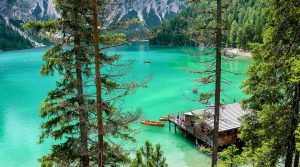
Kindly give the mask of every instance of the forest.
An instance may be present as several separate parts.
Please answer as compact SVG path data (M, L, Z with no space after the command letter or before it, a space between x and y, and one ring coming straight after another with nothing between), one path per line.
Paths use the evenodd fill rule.
M20 49L28 48L32 47L32 46L31 42L27 39L26 39L17 32L14 31L8 27L4 24L4 20L1 16L0 19L0 50Z
M265 1L247 0L234 0L232 1L223 1L226 5L226 9L224 13L224 23L226 27L224 31L223 43L225 43L227 47L249 50L249 43L262 42L262 33L266 23L265 15L263 11L265 7ZM203 15L199 14L195 9L199 8L196 3L183 10L180 14L179 14L164 22L156 28L152 29L149 35L150 44L167 45L179 46L186 45L195 45L195 42L191 38L188 31L193 28L194 21L192 20L195 18L204 21ZM211 0L207 0L206 3L211 3Z

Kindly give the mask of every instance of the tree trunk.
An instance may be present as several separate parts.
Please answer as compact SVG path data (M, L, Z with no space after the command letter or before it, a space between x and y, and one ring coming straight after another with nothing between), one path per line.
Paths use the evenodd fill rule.
M222 37L221 24L221 0L217 0L217 18L216 37L216 74L215 93L215 106L214 111L215 109L214 118L214 123L213 142L213 150L212 163L212 167L216 166L217 165L218 157L218 136L219 126L220 106L220 101L221 81L221 43Z
M296 150L295 145L296 145L295 138L295 132L297 128L298 122L299 111L300 89L300 85L299 83L296 87L295 91L295 95L294 99L293 106L292 105L293 110L290 126L290 133L288 138L288 142L286 156L285 167L292 167L293 162L293 158ZM297 155L297 153L295 157L296 159Z
M299 153L300 152L296 151L294 162L294 167L298 167L299 165Z
M103 134L104 136L103 127L103 120L102 111L101 82L100 63L100 56L99 51L100 53L99 44L99 32L98 27L97 8L97 4L96 0L93 0L93 18L92 22L93 28L94 50L95 62L95 70L96 78L95 82L96 86L96 93L97 99L96 97L97 114L98 134L98 143L99 147L98 154L98 167L104 167L105 162L104 155L104 149Z
M292 127L289 133L290 133L289 138L288 136L288 141L286 154L285 167L292 167L293 159L293 157L295 149L295 139L294 130L293 130L294 128ZM290 121L292 122L291 124L293 124L294 120ZM294 125L290 125L292 126Z
M80 132L81 150L82 148L81 162L83 167L88 167L89 165L88 145L87 143L88 139L88 131L87 126L88 116L86 111L84 108L84 99L83 95L84 95L83 89L82 78L82 69L80 57L80 48L81 46L80 41L80 37L77 33L74 37L75 52L75 56L76 76L76 81L77 97L79 112L79 124ZM77 13L75 17L75 23L77 19Z
M297 126L299 123L298 119L299 115L299 111L300 103L299 105L300 101L300 84L298 84L297 87L296 93L296 97L297 97L295 101L296 102L295 109L296 111L295 112L297 115L296 119L297 121ZM299 151L296 150L296 152L294 162L294 167L298 167L299 165Z

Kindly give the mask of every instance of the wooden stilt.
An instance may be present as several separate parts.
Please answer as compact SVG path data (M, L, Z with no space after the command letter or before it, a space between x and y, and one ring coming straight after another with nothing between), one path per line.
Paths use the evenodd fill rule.
M176 124L174 122L174 130L176 134Z

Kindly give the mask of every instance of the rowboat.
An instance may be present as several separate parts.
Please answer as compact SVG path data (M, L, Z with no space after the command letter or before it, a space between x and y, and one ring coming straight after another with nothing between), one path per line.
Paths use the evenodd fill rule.
M197 94L198 93L198 89L196 88L195 88L191 91L193 91L193 93Z
M169 117L167 116L163 116L158 118L160 119L158 120L163 121L169 121Z
M164 123L160 122L153 121L149 120L143 120L139 123L146 125L153 126L163 127L164 125Z
M144 60L145 65L146 64L150 64L152 62L149 60Z

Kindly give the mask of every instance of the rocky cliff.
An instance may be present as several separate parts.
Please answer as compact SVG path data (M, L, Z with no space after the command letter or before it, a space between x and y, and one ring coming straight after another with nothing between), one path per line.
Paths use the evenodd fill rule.
M3 17L7 17L10 19L17 20L21 20L25 22L29 20L42 20L47 19L50 17L55 17L59 16L51 0L1 0L0 3L0 12Z
M175 14L179 13L179 11L185 7L184 0L130 0L130 2L120 5L112 11L108 18L111 22L109 23L111 24L126 20L133 18L138 18L146 23L142 26L136 27L135 30L140 29L147 30L152 27L160 24L164 20ZM19 33L26 38L28 38L32 41L33 45L40 45L35 42L20 28L20 24L26 22L30 20L46 20L50 18L54 18L59 16L59 14L56 10L52 0L0 0L0 17L3 17L7 26L11 29Z
M58 16L58 14L51 0L0 0L0 17L3 19L0 19L1 23L2 24L6 26L6 29L9 29L18 33L19 34L24 38L29 40L33 46L42 46L43 44L37 40L38 38L33 39L33 37L26 32L21 28L21 24L26 22L30 20L46 20L50 18L54 18Z
M114 22L124 20L131 18L139 18L139 19L144 21L146 27L151 27L159 25L163 21L173 15L179 13L181 9L185 8L184 1L185 0L133 0L132 2L124 4L111 13L111 17Z

